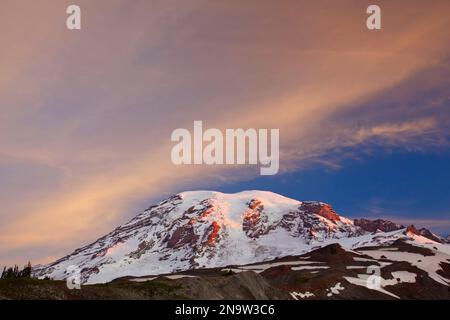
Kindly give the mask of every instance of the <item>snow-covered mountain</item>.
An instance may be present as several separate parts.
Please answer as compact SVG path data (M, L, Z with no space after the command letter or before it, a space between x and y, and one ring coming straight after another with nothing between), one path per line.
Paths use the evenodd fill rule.
M41 278L66 279L75 266L80 269L83 283L104 283L120 277L164 274L200 268L209 268L256 263L294 255L299 255L336 242L349 249L387 244L409 236L405 229L398 229L387 223L377 223L389 227L389 232L377 230L373 231L368 221L356 226L353 221L337 214L330 205L320 202L303 202L287 198L271 192L261 191L246 191L234 194L227 194L209 191L194 191L181 193L152 206L128 222L91 244L76 250L71 254L48 265L39 267L34 270L34 275Z

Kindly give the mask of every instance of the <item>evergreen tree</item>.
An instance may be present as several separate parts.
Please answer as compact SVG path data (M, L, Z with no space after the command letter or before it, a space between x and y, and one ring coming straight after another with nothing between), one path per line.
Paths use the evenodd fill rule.
M13 273L13 277L15 278L19 277L19 269L18 265L15 265L14 268Z
M26 266L25 265L22 271L20 273L20 277L26 278L30 278L31 277L31 273L32 267L30 262L30 260Z
M12 267L10 267L6 270L6 274L5 278L11 278L13 277L14 271Z
M30 260L27 265L22 268L24 269L20 270L19 269L18 265L14 265L14 267L8 267L8 268L5 266L2 271L0 279L13 278L30 278L31 276L32 266Z

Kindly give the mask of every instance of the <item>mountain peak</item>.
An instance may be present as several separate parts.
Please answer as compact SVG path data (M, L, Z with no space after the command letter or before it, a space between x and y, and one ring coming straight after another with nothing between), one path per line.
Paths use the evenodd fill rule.
M420 235L420 234L416 227L412 224L413 225L409 225L406 229L406 233L410 233L416 235Z

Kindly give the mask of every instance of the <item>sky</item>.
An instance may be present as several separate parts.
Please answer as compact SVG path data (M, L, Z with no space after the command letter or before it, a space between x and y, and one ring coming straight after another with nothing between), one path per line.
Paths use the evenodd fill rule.
M350 217L388 218L406 224L413 223L441 234L450 234L450 150L449 146L450 126L450 1L376 1L382 11L382 30L370 31L366 28L366 2L358 0L326 1L273 0L223 1L75 0L2 0L0 17L0 264L47 263L93 241L134 216L147 207L171 194L187 190L205 189L232 192L248 189L270 190L301 200L318 200L330 203L340 214ZM280 171L278 175L261 177L256 166L175 166L170 159L172 131L177 128L192 128L193 120L201 120L206 128L280 128ZM82 30L72 31L66 29L66 7L75 2L82 9Z

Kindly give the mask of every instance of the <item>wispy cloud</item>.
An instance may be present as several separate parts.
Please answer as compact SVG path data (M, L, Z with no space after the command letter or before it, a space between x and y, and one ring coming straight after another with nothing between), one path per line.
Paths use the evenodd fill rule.
M423 118L421 119L396 123L386 123L367 128L365 127L359 129L355 131L352 138L355 143L360 143L371 140L381 140L385 143L402 144L410 140L414 140L436 132L438 128L437 123L433 118Z

